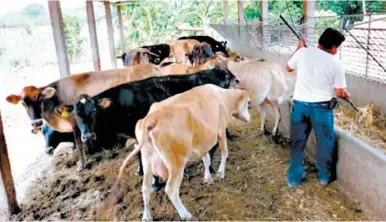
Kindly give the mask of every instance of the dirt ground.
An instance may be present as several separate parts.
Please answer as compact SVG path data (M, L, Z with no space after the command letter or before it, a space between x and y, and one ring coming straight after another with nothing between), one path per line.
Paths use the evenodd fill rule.
M288 149L280 145L275 145L269 136L258 135L258 122L257 113L252 112L254 117L250 123L246 124L236 121L230 126L230 132L237 137L228 143L229 149L229 156L224 180L216 180L211 186L203 183L203 165L201 161L191 161L186 169L180 192L182 200L189 211L199 220L353 220L371 220L358 204L351 200L340 191L334 182L326 188L319 187L315 172L308 175L307 183L298 188L288 188L286 182L286 172L289 160ZM50 167L44 170L41 177L31 184L27 191L26 196L21 202L22 212L18 215L13 216L11 220L96 220L101 219L100 215L107 216L100 208L109 195L110 189L116 178L120 165L131 149L127 148L119 150L105 151L90 157L93 169L76 174L76 159L73 155L72 149L62 149L56 153ZM138 162L134 161L126 170L126 177L124 183L125 195L114 208L112 214L104 219L113 220L141 220L143 208L141 190L141 178L134 175ZM153 219L158 220L179 220L178 214L163 190L152 194L151 204ZM214 165L216 170L219 163L219 152L216 151Z

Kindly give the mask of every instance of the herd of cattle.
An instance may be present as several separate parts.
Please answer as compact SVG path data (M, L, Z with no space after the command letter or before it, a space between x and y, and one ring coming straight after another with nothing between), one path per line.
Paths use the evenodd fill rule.
M31 121L33 132L41 131L46 140L46 152L51 155L59 142L74 142L76 148L79 152L79 161L78 170L87 169L86 151L102 147L107 149L128 138L136 138L137 142L135 148L122 165L118 178L122 177L125 166L132 157L139 156L139 165L138 174L143 176L143 184L142 188L144 204L143 219L151 219L149 200L152 189L159 189L161 185L157 179L162 178L166 183L165 191L182 219L188 219L192 217L180 200L179 189L187 160L202 158L205 168L204 179L205 183L213 183L211 161L215 145L220 147L221 161L217 174L220 178L224 177L226 160L228 155L227 144L227 127L232 117L248 122L250 118L248 109L257 108L261 111L261 131L265 130L264 125L267 105L272 107L276 116L272 134L276 136L280 117L279 104L288 97L283 67L278 64L259 59L231 59L226 49L226 42L220 42L208 36L189 36L157 45L138 47L120 55L125 68L75 74L60 79L45 86L25 86L19 94L10 95L5 99L12 104L22 103ZM154 179L152 188L152 175Z

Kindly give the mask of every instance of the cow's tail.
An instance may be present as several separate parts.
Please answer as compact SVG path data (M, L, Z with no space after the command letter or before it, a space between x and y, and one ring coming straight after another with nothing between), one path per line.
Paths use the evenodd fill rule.
M131 159L138 154L145 143L148 142L149 138L149 131L154 128L156 122L153 120L152 116L149 116L149 118L142 120L141 128L142 134L138 145L133 145L136 147L135 148L124 161L121 166L119 172L117 179L117 180L121 180L121 179L123 176L124 170Z
M122 181L124 174L124 170L131 159L132 159L138 154L145 143L148 142L149 137L148 134L151 129L153 129L156 123L153 118L150 117L145 120L139 120L142 121L141 132L142 130L142 136L140 140L138 145L135 145L135 148L126 158L122 164L119 171L118 176L112 188L112 190L108 199L103 208L106 210L107 209L111 210L111 209L114 205L116 203L123 198L124 194L124 190L122 186Z

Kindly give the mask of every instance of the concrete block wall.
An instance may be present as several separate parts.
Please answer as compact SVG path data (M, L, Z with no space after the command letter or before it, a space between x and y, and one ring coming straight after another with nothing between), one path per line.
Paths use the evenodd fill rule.
M386 155L380 151L369 145L335 125L335 131L337 138L337 151L338 161L336 166L337 182L342 189L341 190L356 200L359 200L364 208L368 210L374 219L386 220L386 178L384 175L386 171ZM251 58L262 57L268 60L278 62L284 66L289 58L287 57L279 56L250 46L250 40L253 36L250 35L250 30L245 26L240 28L234 25L230 26L226 25L211 25L215 30L230 42L230 49L241 55L246 56ZM379 105L381 112L386 113L386 100L384 99L386 91L386 84L369 80L348 74L346 74L348 87L355 102L361 104L367 104L371 102ZM282 136L289 138L290 134L290 121L291 103L285 100L280 106L282 117L279 127L279 131ZM307 145L307 154L313 159L315 152L316 139L312 132ZM287 74L287 82L290 88L293 88L296 79L295 75ZM272 121L274 112L267 112L268 119ZM272 123L267 125L272 128Z

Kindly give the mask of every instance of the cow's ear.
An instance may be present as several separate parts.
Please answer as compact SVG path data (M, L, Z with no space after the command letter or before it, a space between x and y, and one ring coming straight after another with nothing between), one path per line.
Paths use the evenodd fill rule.
M110 106L112 102L110 99L107 98L103 98L98 101L98 105L103 109L105 109L109 107L110 107Z
M141 52L137 52L133 59L133 63L131 64L136 65L140 64L141 58Z
M48 87L44 89L41 93L41 94L44 99L48 99L52 97L53 97L56 92L56 89L52 87Z
M73 105L60 105L55 108L55 112L61 116L62 117L66 118L71 116L72 115Z
M22 97L18 95L13 95L15 94L11 95L10 95L6 97L6 101L10 103L15 104L19 103L21 101Z

